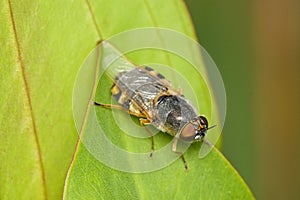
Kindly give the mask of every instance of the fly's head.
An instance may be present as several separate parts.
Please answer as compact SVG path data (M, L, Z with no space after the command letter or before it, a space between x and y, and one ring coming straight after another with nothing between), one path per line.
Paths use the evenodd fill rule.
M181 130L180 135L180 139L191 142L194 141L198 141L202 140L205 136L207 132L207 130L212 128L215 126L209 127L208 126L208 120L203 116L198 116L194 118L190 121L191 122L186 123Z

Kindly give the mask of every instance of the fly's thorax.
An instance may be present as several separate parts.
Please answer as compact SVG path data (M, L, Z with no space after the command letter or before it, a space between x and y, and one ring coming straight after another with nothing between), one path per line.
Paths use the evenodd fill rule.
M182 96L178 95L163 95L159 97L158 98L154 108L155 114L155 121L156 125L161 127L166 131L172 135L176 135L182 128L185 125L197 116L195 110L191 104Z

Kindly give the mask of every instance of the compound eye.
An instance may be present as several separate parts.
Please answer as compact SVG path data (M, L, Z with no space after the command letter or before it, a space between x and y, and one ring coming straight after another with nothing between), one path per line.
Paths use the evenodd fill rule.
M185 125L181 131L180 135L180 139L187 141L193 141L195 138L195 132L194 125L191 123L189 123Z
M202 126L206 126L207 128L208 124L208 121L207 121L206 117L202 116L200 116L200 123Z

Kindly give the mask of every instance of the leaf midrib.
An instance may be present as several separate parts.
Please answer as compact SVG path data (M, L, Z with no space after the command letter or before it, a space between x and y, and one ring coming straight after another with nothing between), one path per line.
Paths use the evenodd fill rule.
M78 134L78 138L76 143L73 155L69 166L68 169L64 183L63 198L64 200L65 198L65 192L68 185L68 179L72 169L80 144L82 132L84 128L87 117L87 114L90 108L92 98L94 93L96 89L97 73L99 70L99 62L98 64L99 59L97 59L96 64L94 80L93 84L93 88L91 91L91 93L88 101L83 119L83 121L80 130ZM102 35L96 21L95 15L93 13L91 5L89 1L90 0L85 0L85 4L86 3L88 8L88 12L90 13L94 27L95 27L97 34L99 38L98 43L102 40ZM100 51L99 54L101 53Z

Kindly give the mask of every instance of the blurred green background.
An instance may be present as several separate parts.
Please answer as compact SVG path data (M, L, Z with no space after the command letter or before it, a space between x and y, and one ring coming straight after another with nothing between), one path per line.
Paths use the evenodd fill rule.
M209 53L216 63L223 77L227 96L227 113L225 125L223 132L223 152L227 158L239 172L248 184L258 199L300 199L300 154L299 147L300 143L299 130L299 102L300 32L300 8L299 1L269 1L265 0L257 1L241 1L237 0L221 1L214 0L208 1L198 1L186 0L200 43Z

